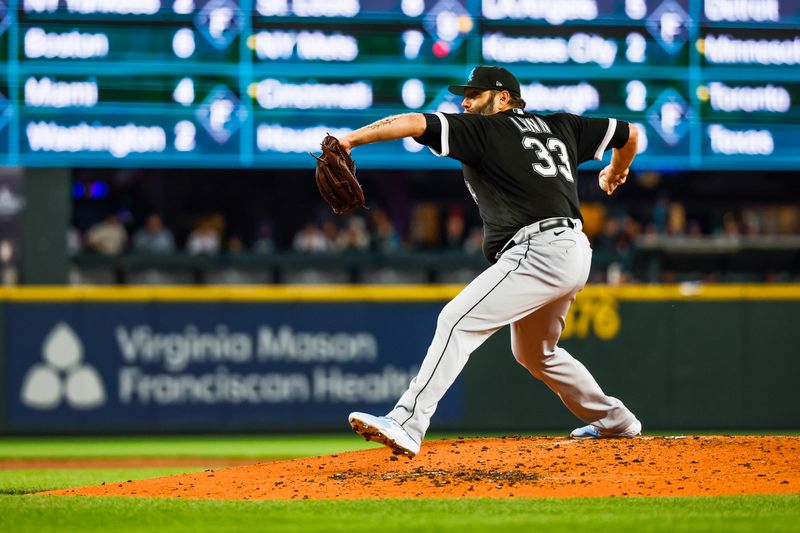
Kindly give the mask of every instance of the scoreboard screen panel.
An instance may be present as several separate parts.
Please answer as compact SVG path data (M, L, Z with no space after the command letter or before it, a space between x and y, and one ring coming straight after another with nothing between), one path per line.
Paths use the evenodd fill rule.
M447 85L464 82L475 64L504 65L520 79L528 110L540 113L567 112L624 119L641 130L637 168L674 169L791 169L800 167L800 0L335 0L0 0L0 166L83 166L280 168L311 167L308 151L316 151L325 133L340 134L390 114L460 110L460 98L447 92ZM357 156L361 168L455 168L456 162L434 157L411 139L359 148Z

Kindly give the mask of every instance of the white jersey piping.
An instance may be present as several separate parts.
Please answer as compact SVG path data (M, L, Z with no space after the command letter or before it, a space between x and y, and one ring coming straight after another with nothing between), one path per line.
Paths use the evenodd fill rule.
M610 118L608 128L606 133L603 139L597 149L594 155L594 160L602 160L603 153L604 153L608 145L616 130L617 123L617 119Z
M438 112L434 114L439 118L441 125L441 152L436 152L433 148L429 147L429 150L435 155L439 157L445 157L449 155L449 124L446 118L442 112Z

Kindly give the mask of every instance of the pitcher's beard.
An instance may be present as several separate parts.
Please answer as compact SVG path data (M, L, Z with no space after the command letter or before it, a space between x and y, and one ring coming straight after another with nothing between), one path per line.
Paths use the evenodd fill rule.
M487 116L494 114L493 109L493 100L490 100L480 106L472 106L469 111L469 113Z

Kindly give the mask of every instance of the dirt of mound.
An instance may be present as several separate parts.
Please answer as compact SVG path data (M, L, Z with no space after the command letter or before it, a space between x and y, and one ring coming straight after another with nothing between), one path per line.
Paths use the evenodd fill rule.
M698 436L685 438L661 437L575 441L560 438L516 437L430 441L424 443L421 453L413 460L395 456L386 448L275 462L153 479L55 491L47 494L67 495L169 497L204 499L278 499L506 497L680 496L701 495L800 493L800 437Z

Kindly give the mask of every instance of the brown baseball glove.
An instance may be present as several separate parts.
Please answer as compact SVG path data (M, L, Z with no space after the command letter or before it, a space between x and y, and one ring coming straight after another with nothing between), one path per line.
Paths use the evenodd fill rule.
M337 138L327 134L321 143L322 153L321 157L311 154L317 161L316 174L316 183L323 198L331 207L335 214L343 214L360 207L365 207L365 198L362 188L355 175L355 163L351 156L341 145Z

